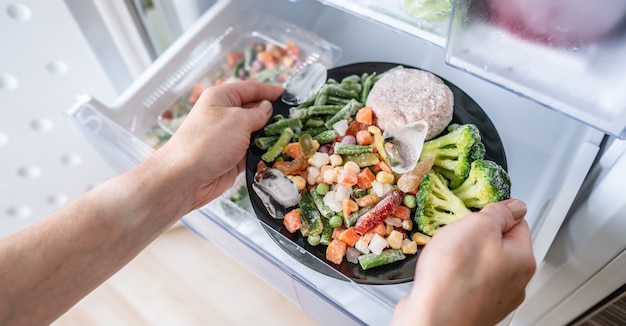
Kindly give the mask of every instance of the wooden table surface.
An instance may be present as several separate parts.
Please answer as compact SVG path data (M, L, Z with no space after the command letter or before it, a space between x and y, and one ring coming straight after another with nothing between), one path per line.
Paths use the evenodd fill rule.
M251 323L258 325L294 325L305 326L314 324L299 307L218 248L197 236L183 226L174 226L155 241L124 268L90 294L55 322L54 326L91 325L247 325Z

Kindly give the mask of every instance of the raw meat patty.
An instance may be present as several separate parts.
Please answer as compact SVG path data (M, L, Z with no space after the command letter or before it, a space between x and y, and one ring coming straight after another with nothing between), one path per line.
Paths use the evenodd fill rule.
M422 70L407 68L403 68L387 73L373 87L368 97L366 105L371 106L377 118L377 125L383 130L423 119L428 123L428 129L426 140L430 139L442 132L452 120L454 99L452 91L442 80L433 74Z

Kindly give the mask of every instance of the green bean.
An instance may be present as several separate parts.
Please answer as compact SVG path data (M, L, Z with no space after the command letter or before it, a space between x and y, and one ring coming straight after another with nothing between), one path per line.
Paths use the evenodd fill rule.
M307 109L307 114L308 116L317 115L333 115L340 111L342 107L341 105L321 105L319 106L315 105L308 108Z
M324 198L321 194L317 193L316 189L312 189L309 191L313 200L313 202L317 208L321 215L327 218L331 217L334 213L324 202Z
M324 245L329 245L332 240L333 227L331 227L330 223L330 219L324 219L324 227L322 232L320 236L320 243Z
M336 96L349 99L353 99L357 100L360 98L358 93L354 91L348 90L339 85L326 85L327 93L330 96Z
M328 96L327 101L326 103L330 105L342 105L342 106L346 104L351 100L349 99L343 98L335 96Z
M358 75L354 74L352 75L350 75L342 79L341 84L343 85L346 83L359 83L361 82L361 78Z
M294 133L292 129L287 127L282 132L280 136L276 141L262 156L263 160L268 163L273 161L281 154L283 147L289 143Z
M277 121L268 125L264 127L264 131L267 136L278 135L282 133L285 128L290 128L294 132L300 131L302 128L302 122L300 119L290 118L286 118Z
M277 136L267 136L265 137L258 137L255 139L255 143L258 148L263 150L267 150L270 146L274 144L278 138Z
M289 117L292 119L306 119L308 115L308 110L305 108L293 107L289 109Z
M359 78L356 74L351 76L347 77L342 80L341 85L343 88L349 91L353 91L357 94L361 93L362 86L360 80L360 76Z
M377 255L373 253L365 254L358 257L359 264L360 264L363 270L365 270L379 266L395 262L407 258L400 249L389 249L384 251Z
M366 103L367 98L376 80L376 73L373 73L373 74L366 77L363 83L362 91L361 92L361 96L360 101L361 99L362 103Z
M344 225L347 229L348 228L354 225L358 219L373 207L375 205L371 205L360 208L357 212L352 213L347 217L344 216L344 221L343 219Z
M325 126L330 130L334 124L343 119L347 119L356 113L361 106L361 103L353 99L348 103L338 112L325 122Z
M314 136L319 134L323 132L329 130L324 127L317 127L319 128L314 128L306 129L296 133L295 132L293 138L292 136L293 141L298 141L301 136L307 134Z
M322 87L322 88L318 93L313 105L318 106L324 105L326 104L328 99L328 94L329 96L327 89L328 85L326 85Z
M335 143L334 148L334 153L341 155L354 155L366 153L372 153L373 149L373 147L368 145L360 145L340 143Z
M313 105L315 102L318 94L316 92L316 94L311 97L311 98L299 105L299 108L306 108Z
M326 130L322 132L321 132L313 137L313 139L318 141L321 144L326 144L332 142L338 135L338 133L334 130Z
M324 120L322 119L309 119L305 122L304 127L307 128L315 128L322 127L324 124Z

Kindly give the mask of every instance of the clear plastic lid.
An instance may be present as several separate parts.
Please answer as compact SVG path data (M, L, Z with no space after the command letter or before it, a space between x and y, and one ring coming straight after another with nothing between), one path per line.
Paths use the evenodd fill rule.
M451 22L446 51L446 61L450 64L531 99L609 134L622 138L626 137L626 47L626 2L619 0L584 1L580 0L457 0ZM502 110L507 108L504 102Z

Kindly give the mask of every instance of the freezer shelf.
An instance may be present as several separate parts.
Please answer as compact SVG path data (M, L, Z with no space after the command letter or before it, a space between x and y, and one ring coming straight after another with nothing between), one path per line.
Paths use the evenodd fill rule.
M357 16L371 20L446 49L445 60L451 65L533 100L550 109L555 110L609 134L624 139L626 135L626 94L622 91L626 85L622 77L626 71L622 58L626 53L626 3L621 1L605 0L593 4L587 1L538 0L529 2L525 0L455 0L452 16L444 21L431 21L410 17L403 9L403 0L393 1L359 0L318 0ZM414 1L432 3L437 1Z
M361 61L386 61L419 67L432 71L460 87L484 109L498 130L507 154L509 170L513 183L513 195L525 201L529 208L527 219L533 231L533 244L537 261L541 262L574 199L582 181L595 157L604 134L598 131L494 85L446 65L443 60L444 52L442 48L423 42L417 42L414 36L404 33L398 33L387 27L314 1L291 3L280 0L273 0L260 3L253 1L237 1L231 7L231 1L221 1L161 56L113 106L106 106L88 97L81 98L70 111L70 115L79 127L99 144L106 158L121 157L136 165L152 152L145 139L146 133L159 116L179 95L189 90L182 87L170 88L177 91L145 106L144 100L159 90L188 58L190 53L209 36L229 26L229 22L238 20L237 4L253 11L287 17L303 29L341 46L343 56L336 66ZM226 233L224 247L245 247L252 251L251 255L281 271L272 277L283 279L287 276L295 286L273 284L289 297L303 287L339 311L366 321L389 318L394 304L409 291L410 283L391 286L367 286L324 276L301 264L272 241L265 229L252 214L232 206L238 213L225 215L216 206L230 201L222 199L204 208L192 219L186 219L187 225L203 237L212 238L216 225ZM353 294L371 304L355 305L348 298ZM236 251L228 251L237 259L246 260ZM367 38L353 37L367 30ZM299 259L317 259L305 253ZM369 312L375 312L376 317L367 317ZM191 63L187 71L196 71ZM309 304L304 301L300 301L303 308ZM207 68L199 65L198 70ZM196 64L207 63L199 60Z
M443 10L441 13L441 5L436 5L433 1L427 2L425 8L421 10L411 9L413 3L425 2L424 1L404 0L391 0L387 1L367 0L319 0L323 3L353 13L357 15L383 24L439 46L445 46L452 5L452 1L443 0L439 3L449 3L450 10ZM429 7L435 6L438 13L429 10Z

